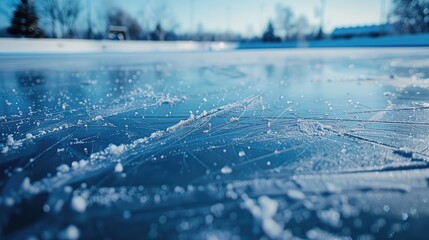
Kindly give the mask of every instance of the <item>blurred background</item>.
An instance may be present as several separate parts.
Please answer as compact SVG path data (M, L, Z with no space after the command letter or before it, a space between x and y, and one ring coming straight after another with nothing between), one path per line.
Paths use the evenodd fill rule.
M97 39L171 41L183 40L206 41L257 42L315 41L327 39L376 38L387 36L394 36L425 33L429 31L429 0L282 0L220 0L216 1L206 0L44 0L1 0L0 5L0 37L39 38Z

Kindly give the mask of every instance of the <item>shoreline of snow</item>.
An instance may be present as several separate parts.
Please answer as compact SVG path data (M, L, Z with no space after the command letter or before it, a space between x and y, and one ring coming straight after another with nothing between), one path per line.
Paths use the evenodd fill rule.
M33 53L42 54L51 54L90 53L139 52L180 52L203 51L218 51L236 49L237 43L211 42L177 41L173 42L139 41L124 41L102 40L68 39L36 39L14 38L0 38L0 54L29 54Z
M285 42L279 43L238 43L216 42L175 41L167 42L145 41L124 41L102 40L66 39L35 39L13 38L0 38L0 54L68 54L73 53L77 54L82 53L137 53L170 52L194 52L221 51L247 49L272 49L305 48L364 47L416 47L429 46L429 34L417 34L415 35L387 36L376 38L361 38L343 39L335 40L329 39L318 41Z

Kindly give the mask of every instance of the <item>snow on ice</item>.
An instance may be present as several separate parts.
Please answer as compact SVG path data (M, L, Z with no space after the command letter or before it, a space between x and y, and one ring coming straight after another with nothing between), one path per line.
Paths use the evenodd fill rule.
M425 224L429 219L427 208L428 200L429 86L427 82L429 51L425 49L374 49L366 49L241 51L218 53L195 53L135 54L77 55L71 58L47 55L35 64L35 56L3 56L0 60L0 161L0 208L3 219L0 224L0 238L18 238L22 236L66 239L109 238L117 234L124 238L190 239L194 238L243 239L382 239L386 238L417 239L426 236Z

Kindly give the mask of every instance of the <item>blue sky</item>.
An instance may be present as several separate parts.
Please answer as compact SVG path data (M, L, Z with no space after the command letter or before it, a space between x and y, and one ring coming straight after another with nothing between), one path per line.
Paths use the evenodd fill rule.
M215 0L148 0L144 1L128 0L115 1L109 0L117 5L123 6L132 12L137 13L146 6L165 5L172 12L180 26L179 31L185 31L196 30L199 24L203 25L204 30L220 32L224 32L228 29L245 34L252 32L259 35L265 27L269 19L273 19L275 15L275 6L278 4L288 5L293 9L296 15L303 15L307 17L312 24L319 25L319 18L316 13L321 4L321 0ZM388 10L391 6L391 0L326 0L325 21L325 29L330 32L334 27L343 26L378 24L381 22L381 11L382 1L385 1L385 9ZM191 15L192 1L194 5L194 16L193 21Z
M143 19L142 15L162 6L166 6L168 12L172 14L179 26L175 31L182 32L196 31L200 25L204 31L219 32L224 32L228 30L240 33L246 36L256 35L260 35L269 20L275 18L275 7L277 4L288 5L293 9L296 15L302 15L306 16L311 24L318 25L320 20L316 13L321 4L321 0L206 0L91 0L94 19L101 8L107 8L115 6L124 8L132 14L141 19ZM386 10L392 7L391 0L326 0L325 21L325 30L329 32L336 27L345 26L379 24L381 21L381 2L384 1ZM4 17L0 17L0 26L8 25L8 20ZM194 13L192 18L192 3Z

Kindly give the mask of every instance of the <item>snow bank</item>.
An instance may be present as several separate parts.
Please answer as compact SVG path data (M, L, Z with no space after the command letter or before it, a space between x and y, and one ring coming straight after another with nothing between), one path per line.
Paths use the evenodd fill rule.
M186 41L164 42L142 41L123 41L101 40L64 39L23 39L4 38L0 40L0 53L92 53L131 52L176 52L199 51L217 51L237 48L237 44L218 42L202 42Z
M300 48L307 47L311 48L328 47L406 47L429 46L429 34L390 36L375 38L360 38L333 40L329 39L320 41L296 42L272 43L235 43L213 42L180 41L168 42L138 41L87 40L77 39L28 39L0 38L0 54L29 53L110 53L119 52L123 53L150 52L178 52L201 51L217 51L237 49L265 49L288 48Z

